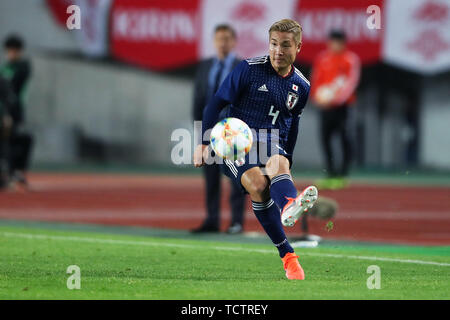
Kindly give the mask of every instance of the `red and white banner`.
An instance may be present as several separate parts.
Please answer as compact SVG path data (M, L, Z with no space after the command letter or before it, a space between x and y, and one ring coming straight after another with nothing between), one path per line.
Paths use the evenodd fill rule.
M214 54L213 41L213 30L217 24L228 23L236 29L238 35L237 54L243 58L266 54L268 50L268 29L273 22L283 18L293 18L303 25L303 46L298 58L299 63L311 64L319 53L326 48L328 32L332 29L341 29L346 32L349 48L357 54L364 65L384 61L408 69L424 73L441 72L450 69L450 0L258 0L97 0L45 0L59 24L64 27L68 16L66 9L71 4L78 4L81 9L82 29L70 31L76 34L83 52L89 55L103 55L107 50L107 36L109 31L110 54L117 59L155 70L166 70L194 63ZM381 13L381 24L379 29L370 29L367 24L372 13L367 11L369 6L379 6Z
M386 33L384 38L383 59L387 62L411 70L423 73L430 74L450 69L450 0L387 0L386 7Z
M81 52L88 56L94 56L96 57L108 55L108 22L110 6L113 0L45 0L55 21L60 27L65 29L70 35L75 37ZM80 29L75 29L69 30L67 27L67 22L69 18L75 12L67 9L73 5L79 6Z
M163 1L157 0L115 0L111 12L110 37L110 44L112 55L122 60L139 65L157 70L162 70L176 67L196 62L199 58L198 51L200 30L198 17L200 0L167 0Z
M237 43L236 52L239 57L246 58L264 55L268 53L268 31L273 22L286 18L293 18L296 2L291 0L228 0L224 1L210 0L203 0L203 4L201 9L202 23L202 28L200 48L200 57L207 57L214 54L213 41L213 31L216 25L222 23L230 24L237 31Z
M313 0L299 0L298 3L295 18L303 27L303 47L297 59L301 62L312 63L319 52L325 49L328 35L330 30L335 29L343 30L347 36L348 47L360 57L361 62L365 64L379 61L381 57L381 50L383 34L383 18L381 18L381 29L369 29L367 25L367 21L370 15L366 9L373 4L379 6L382 13L384 0L345 0L335 1Z

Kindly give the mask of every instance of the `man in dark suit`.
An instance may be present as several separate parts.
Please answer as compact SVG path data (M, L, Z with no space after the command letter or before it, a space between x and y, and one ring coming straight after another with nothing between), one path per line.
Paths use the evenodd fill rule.
M196 75L194 91L193 113L194 121L201 121L203 116L203 110L215 93L224 79L240 61L233 52L236 42L236 34L234 30L231 26L225 24L217 25L214 31L214 45L216 52L216 56L202 61L199 67ZM206 197L207 217L199 228L192 230L193 233L212 232L219 232L220 214L221 174L219 164L213 164L204 166L204 173L206 185ZM245 197L241 187L235 183L231 183L230 205L232 214L232 220L227 232L233 234L242 232L243 228ZM219 117L224 118L226 113L227 108L225 108Z

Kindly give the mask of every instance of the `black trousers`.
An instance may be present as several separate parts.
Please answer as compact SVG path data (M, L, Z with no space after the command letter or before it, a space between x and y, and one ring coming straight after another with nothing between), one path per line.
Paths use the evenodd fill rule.
M348 110L349 108L346 104L341 106L326 110L321 110L321 136L323 151L325 156L327 173L331 177L348 175L350 165L352 158L352 152L351 143L348 132ZM336 157L332 147L332 139L335 134L339 135L342 151L342 162L339 167L336 163Z
M0 188L2 188L7 185L9 174L9 142L8 138L4 136L2 132L0 132ZM3 129L0 125L0 131L4 130Z
M204 166L204 173L206 185L206 199L207 217L204 224L211 226L219 227L220 221L220 211L221 189L221 171L219 165L215 164ZM242 226L244 218L245 195L242 191L242 187L231 180L230 204L232 216L231 224L240 223Z
M31 151L33 144L33 138L31 134L18 132L15 130L13 130L9 138L9 144L8 148L9 156L8 154L9 162L9 170L11 174L16 170L26 171L28 169Z

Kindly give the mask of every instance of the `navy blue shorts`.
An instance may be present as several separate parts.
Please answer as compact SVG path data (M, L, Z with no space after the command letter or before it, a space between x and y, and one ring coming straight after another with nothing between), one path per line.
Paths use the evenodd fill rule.
M264 168L267 162L270 157L277 154L285 156L289 161L291 167L292 161L292 155L286 152L283 148L276 144L271 148L269 143L260 143L254 143L249 153L245 157L244 159L239 159L234 161L230 160L224 159L222 164L220 164L221 169L224 174L233 180L240 185L245 193L247 192L241 183L241 178L244 173L251 168L256 167Z

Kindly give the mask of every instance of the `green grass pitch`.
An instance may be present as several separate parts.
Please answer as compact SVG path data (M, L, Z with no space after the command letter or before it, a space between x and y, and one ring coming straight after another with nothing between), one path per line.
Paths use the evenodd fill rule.
M79 231L62 231L32 227L0 225L0 299L450 299L450 247L430 247L363 245L326 245L322 247L296 250L306 274L306 281L289 281L285 277L281 262L275 249L271 245L162 238ZM66 283L69 276L66 272L69 265L78 265L81 271L81 290L68 290ZM371 265L379 265L381 273L381 289L368 290L366 282L368 277L367 268Z

